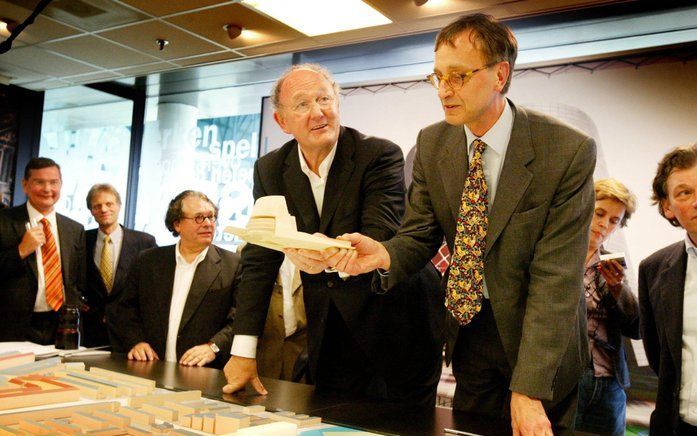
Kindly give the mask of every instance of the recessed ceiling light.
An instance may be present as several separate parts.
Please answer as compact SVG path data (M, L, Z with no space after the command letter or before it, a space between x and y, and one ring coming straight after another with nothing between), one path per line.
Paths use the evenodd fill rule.
M243 4L247 5L309 36L315 36L380 25L388 24L392 21L361 0L294 0L242 0Z

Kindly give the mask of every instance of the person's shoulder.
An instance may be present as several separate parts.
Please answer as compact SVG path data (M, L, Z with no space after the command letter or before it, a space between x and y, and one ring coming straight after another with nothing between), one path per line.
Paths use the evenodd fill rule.
M400 147L395 143L389 139L376 136L369 135L359 131L357 129L345 126L342 126L342 131L339 138L339 144L345 143L347 138L354 143L356 153L366 153L379 155L396 153L401 154L402 152Z
M84 231L84 225L75 220L67 216L63 215L59 213L56 213L57 220L60 220L64 226L71 228L75 230L79 230Z
M685 250L685 241L681 240L660 249L656 251L644 259L640 264L640 269L651 268L661 264L670 259L680 256Z
M22 215L28 215L26 204L21 205L7 208L0 209L0 220L15 220Z
M213 244L210 249L212 249L216 251L224 263L231 265L235 265L239 262L240 258L240 254L238 252L234 252L218 246Z
M281 147L271 151L264 155L259 157L255 163L259 166L265 166L263 167L273 166L282 163L292 151L297 152L295 147L297 143L293 138L291 140L282 145Z
M578 128L564 121L552 116L539 111L522 106L514 106L515 116L521 117L528 122L531 133L540 133L546 136L553 134L562 135L573 138L580 141L590 138L588 134L582 131Z
M156 247L158 246L148 248L142 251L138 255L139 261L146 262L151 260L160 261L168 255L174 256L175 249L175 245L166 245L168 246Z
M149 243L153 243L154 244L156 240L154 236L146 232L127 228L122 226L124 234L129 234L135 239Z

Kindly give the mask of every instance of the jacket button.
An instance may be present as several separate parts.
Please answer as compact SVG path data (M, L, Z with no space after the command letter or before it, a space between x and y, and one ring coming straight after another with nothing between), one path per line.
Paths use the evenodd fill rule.
M332 288L334 287L334 282L332 281L328 281L327 283L327 287Z

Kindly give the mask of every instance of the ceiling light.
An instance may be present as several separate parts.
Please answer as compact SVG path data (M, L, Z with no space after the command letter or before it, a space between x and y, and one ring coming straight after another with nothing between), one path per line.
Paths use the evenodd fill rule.
M428 0L414 0L414 2L415 6L419 7L422 6L428 2Z
M17 27L19 23L16 21L12 19L8 18L0 18L0 33L10 33Z
M169 44L169 40L159 38L155 40L157 46L159 50L159 51L163 51L166 45L167 46Z
M226 30L229 40L233 40L240 36L243 30L244 29L240 26L235 24L229 23L231 24L226 24L222 27Z
M242 3L259 11L309 36L314 36L380 25L388 24L392 21L361 0L333 0L329 3L325 0L242 0Z

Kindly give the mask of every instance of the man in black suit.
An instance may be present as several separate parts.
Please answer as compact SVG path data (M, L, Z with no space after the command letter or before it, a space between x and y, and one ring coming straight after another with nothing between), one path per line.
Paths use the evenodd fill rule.
M170 202L165 220L168 230L180 238L177 244L145 250L138 257L127 279L117 303L110 306L107 321L110 333L120 340L128 351L128 358L136 360L167 360L190 366L210 365L221 369L229 357L232 338L232 322L234 314L234 294L239 258L236 254L212 245L218 210L208 197L199 192L187 190L179 194Z
M685 239L661 249L642 261L639 268L639 297L641 333L649 364L659 378L655 411L651 414L650 431L651 435L697 435L697 317L695 313L697 300L697 144L673 150L664 156L659 165L653 184L653 202L658 205L660 214L674 226L685 228L686 234Z
M121 198L117 190L110 184L95 184L89 191L86 198L87 207L100 227L86 231L87 275L86 302L89 309L83 313L82 321L83 329L82 344L88 347L107 345L111 342L114 351L123 352L128 351L114 338L109 338L106 325L106 308L114 302L122 292L124 284L133 263L140 252L148 248L156 247L155 238L150 234L125 228L117 222L121 208Z
M350 231L362 231L380 239L389 238L396 231L404 210L404 180L402 152L397 145L384 139L364 135L354 129L340 126L338 110L339 89L328 72L318 65L296 65L277 81L273 92L274 116L282 130L296 138L257 161L254 174L254 197L284 195L291 215L295 216L299 231L335 236ZM371 291L371 274L354 277L343 276L331 271L321 258L309 258L297 250L286 249L285 253L301 271L307 320L310 375L319 388L358 392L378 397L435 405L435 391L440 372L441 333L436 319L443 306L437 303L438 273L431 267L407 281L401 293L380 295ZM233 356L225 369L228 382L224 392L235 392L249 381L258 392L266 392L258 378L255 356L256 340L262 333L274 282L285 254L249 243L242 254L242 279L239 290Z
M67 304L75 305L79 304L85 283L84 248L85 241L84 230L82 225L56 212L54 208L60 197L62 179L59 165L51 159L39 157L30 160L25 170L22 186L28 200L25 204L0 211L0 299L0 341L29 341L42 344L54 344L59 311Z

